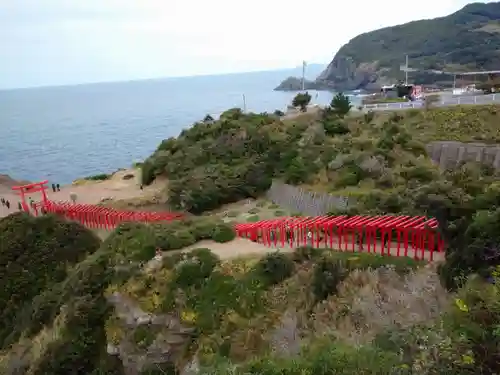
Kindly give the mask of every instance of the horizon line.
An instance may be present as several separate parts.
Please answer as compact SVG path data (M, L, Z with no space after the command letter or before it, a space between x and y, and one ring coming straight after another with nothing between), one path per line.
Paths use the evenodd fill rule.
M179 76L152 77L150 78L138 78L126 80L95 81L89 82L64 84L31 86L13 87L5 87L7 88L0 87L0 92L5 91L28 90L34 89L55 88L72 87L76 86L95 85L103 84L124 83L128 83L149 81L170 80L176 79L195 78L206 77L223 76L243 74L247 74L271 72L287 70L302 69L302 66L296 65L298 66L283 68L273 69L257 70L223 73L203 74L199 74ZM327 66L329 63L319 63L313 62L308 64L308 66L313 65L320 65Z

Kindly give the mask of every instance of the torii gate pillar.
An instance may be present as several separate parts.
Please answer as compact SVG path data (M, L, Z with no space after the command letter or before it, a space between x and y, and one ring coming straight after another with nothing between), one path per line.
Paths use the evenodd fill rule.
M19 186L15 186L11 189L18 192L21 198L21 204L25 212L30 212L30 208L26 201L26 194L30 194L38 192L42 192L42 200L43 206L48 206L49 202L46 191L48 188L46 185L48 184L48 180L44 181L25 185Z

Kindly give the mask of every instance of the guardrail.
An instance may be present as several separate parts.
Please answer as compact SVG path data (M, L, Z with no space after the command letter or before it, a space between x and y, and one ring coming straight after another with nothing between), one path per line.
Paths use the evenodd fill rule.
M432 104L435 107L442 107L458 105L482 105L487 104L500 103L500 95L491 94L489 95L461 96L455 97L444 97L439 101ZM416 109L424 107L424 101L415 101L413 102L403 102L381 103L363 105L363 110L381 111L386 110L395 110L416 108Z

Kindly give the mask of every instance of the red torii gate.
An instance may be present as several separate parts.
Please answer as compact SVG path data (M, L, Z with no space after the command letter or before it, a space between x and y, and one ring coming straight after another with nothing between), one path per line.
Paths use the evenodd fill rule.
M380 255L396 255L391 253L391 249L397 251L397 256L401 256L401 244L404 249L404 256L408 256L408 251L411 244L415 258L424 258L425 251L429 250L430 260L433 260L434 251L442 252L444 248L444 243L437 230L438 224L436 220L420 216L415 217L390 215L378 216L350 216L292 217L279 218L252 223L236 224L235 229L238 236L261 242L268 246L278 246L278 240L283 247L287 242L290 247L297 246L307 246L320 247L320 243L324 241L324 246L346 251L356 251L356 244L359 250L363 251L363 245L367 244L367 252L377 252L378 241L380 244ZM397 237L397 244L393 243L393 236ZM392 246L397 245L395 250Z
M49 202L46 191L48 188L46 185L48 184L48 180L43 181L19 186L13 186L11 189L18 193L21 199L21 203L22 207L25 212L30 212L29 206L26 202L26 195L38 192L42 192L42 207L48 206Z

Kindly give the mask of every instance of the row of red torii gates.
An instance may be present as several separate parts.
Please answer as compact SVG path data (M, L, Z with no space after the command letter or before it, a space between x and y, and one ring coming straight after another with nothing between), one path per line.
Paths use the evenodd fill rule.
M383 255L412 256L416 259L434 260L434 253L443 253L445 245L439 233L437 220L420 216L416 217L387 215L381 216L347 216L292 217L283 217L251 223L236 224L234 228L237 236L261 243L270 247L293 247L308 246L328 248L344 251L372 252ZM48 180L36 183L11 188L20 194L22 209L37 216L42 213L52 213L80 223L88 227L111 230L123 222L144 222L148 223L183 219L184 215L179 213L123 211L95 205L64 202L56 202L49 200L47 193ZM26 196L38 192L42 193L42 200L31 205L26 202Z

